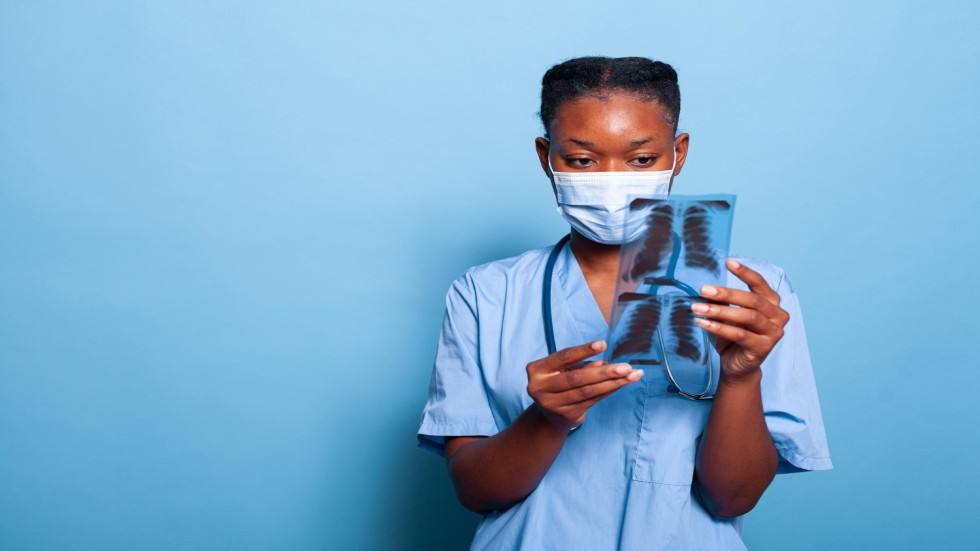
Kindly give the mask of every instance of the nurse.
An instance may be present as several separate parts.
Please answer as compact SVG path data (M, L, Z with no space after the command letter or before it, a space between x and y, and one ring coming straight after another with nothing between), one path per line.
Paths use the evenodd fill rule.
M644 370L595 360L603 351L614 297L622 222L617 207L625 208L624 190L642 183L652 196L670 188L685 165L690 135L677 132L681 101L675 70L665 63L642 58L585 57L570 60L551 68L543 77L540 112L545 134L534 142L542 168L551 181L561 213L571 225L570 240L558 251L551 282L552 321L558 352L548 355L542 305L545 265L554 246L470 268L453 282L446 300L446 311L418 439L419 446L445 457L458 498L465 507L482 515L471 549L480 550L742 549L742 516L753 508L776 474L832 468L798 300L784 271L769 263L736 256L729 259L726 287L705 286L700 293L714 303L693 305L701 327L714 335L722 363L714 400L694 401L668 391L667 377L657 365ZM587 173L608 184L608 191L590 199L574 192L575 175Z

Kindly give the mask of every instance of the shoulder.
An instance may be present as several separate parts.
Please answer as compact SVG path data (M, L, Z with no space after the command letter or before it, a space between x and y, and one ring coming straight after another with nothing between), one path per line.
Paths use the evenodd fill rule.
M454 292L473 297L484 293L499 294L501 290L513 287L522 287L540 279L540 274L543 270L548 257L554 245L527 251L518 255L473 266L467 269L453 281L450 293Z

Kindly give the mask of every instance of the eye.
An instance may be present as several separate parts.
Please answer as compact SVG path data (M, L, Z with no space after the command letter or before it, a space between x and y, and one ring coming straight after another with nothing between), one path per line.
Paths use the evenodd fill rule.
M645 157L640 157L633 160L633 164L640 167L648 167L653 165L656 159L650 156L643 156Z
M568 164L574 168L587 168L592 166L593 162L590 158L571 158L569 157L565 159Z

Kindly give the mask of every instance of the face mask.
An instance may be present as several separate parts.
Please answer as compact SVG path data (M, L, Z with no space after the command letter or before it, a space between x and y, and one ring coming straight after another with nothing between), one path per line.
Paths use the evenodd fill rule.
M620 244L634 240L643 232L645 217L633 215L627 222L630 198L664 196L668 194L671 180L676 163L676 150L671 169L659 171L570 172L554 172L549 155L549 167L554 178L559 206L557 210L579 233L593 241L604 244Z

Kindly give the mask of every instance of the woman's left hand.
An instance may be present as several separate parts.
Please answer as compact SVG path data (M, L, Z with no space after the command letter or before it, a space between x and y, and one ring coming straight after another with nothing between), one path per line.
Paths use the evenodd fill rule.
M748 285L750 292L709 285L702 286L701 294L710 301L730 304L695 303L692 307L693 312L704 318L696 318L696 324L717 337L715 345L721 358L722 379L737 380L754 374L783 335L783 329L789 320L789 314L780 307L780 296L769 286L761 275L730 258L726 263L729 270Z

